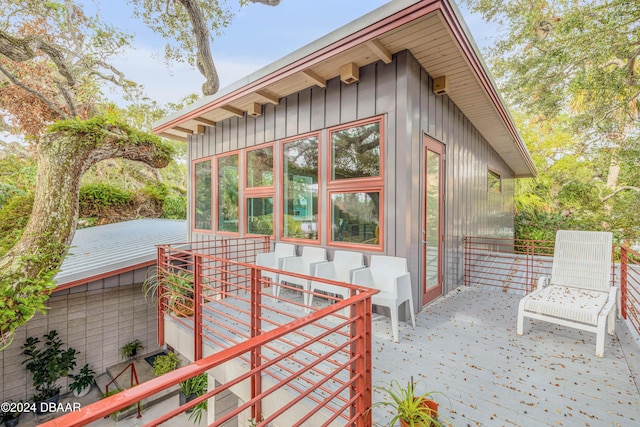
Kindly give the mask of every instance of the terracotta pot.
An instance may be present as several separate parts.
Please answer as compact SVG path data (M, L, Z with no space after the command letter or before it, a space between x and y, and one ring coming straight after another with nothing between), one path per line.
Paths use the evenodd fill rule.
M421 404L423 406L429 408L431 417L435 419L438 415L438 408L439 404L436 402L432 400L428 399L424 399ZM400 418L400 423L402 427L411 427L411 425L407 422L401 419ZM424 427L429 427L431 423L429 424L422 424L419 426Z

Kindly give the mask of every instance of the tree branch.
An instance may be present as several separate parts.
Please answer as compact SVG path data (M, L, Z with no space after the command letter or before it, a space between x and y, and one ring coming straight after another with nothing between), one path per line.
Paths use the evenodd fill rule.
M640 187L628 186L622 186L614 191L613 193L603 198L601 196L601 202L605 202L609 199L615 196L619 193L623 191L632 191L639 192L640 194Z
M48 107L62 118L69 118L69 115L54 104L46 97L38 91L31 88L27 86L21 82L0 64L0 71L8 77L11 82L27 92L35 96L39 99Z

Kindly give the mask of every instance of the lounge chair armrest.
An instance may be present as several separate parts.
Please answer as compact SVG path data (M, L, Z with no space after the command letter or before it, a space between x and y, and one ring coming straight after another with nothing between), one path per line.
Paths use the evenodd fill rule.
M405 273L395 278L394 283L395 290L398 297L402 299L407 298L407 299L412 296L410 273Z
M267 267L276 267L276 254L272 252L266 252L268 253L263 253L257 254L255 264L260 266Z
M292 259L299 258L296 256L289 256L285 257L281 257L277 259L277 266L276 268L281 270L284 269L284 260L288 259Z
M365 268L357 270L353 274L353 283L370 288L375 288L370 268Z
M335 276L335 268L333 262L322 262L316 264L315 267L314 276L322 278L334 280Z
M309 270L303 273L304 274L306 274L310 276L313 276L316 270L316 267L320 264L326 263L326 261L316 261L318 262L313 262L309 263Z
M549 285L550 281L551 278L548 276L540 276L537 283L536 289L541 289Z
M353 283L354 277L355 272L367 268L364 266L359 266L349 270L349 280L352 284Z
M281 259L282 263L281 269L285 271L296 272L303 273L302 268L303 270L303 261L301 257L286 257Z

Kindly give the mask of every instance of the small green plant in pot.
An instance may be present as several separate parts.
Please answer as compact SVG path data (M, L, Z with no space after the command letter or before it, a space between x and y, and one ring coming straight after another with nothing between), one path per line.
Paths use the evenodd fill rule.
M399 421L402 427L443 427L438 418L438 404L429 397L437 392L428 392L421 394L415 394L415 385L412 378L404 388L397 380L392 380L389 387L374 387L378 390L387 395L389 399L374 403L371 407L371 409L378 406L388 406L394 408L398 414L390 421L389 425L394 425L395 421Z
M30 405L19 401L15 402L10 400L3 403L3 407L7 410L3 409L0 413L0 421L4 421L5 427L13 427L18 425L20 416L22 412L21 410Z
M138 354L138 352L144 348L143 345L139 339L126 343L122 348L121 346L120 352L122 356L125 360L129 360L135 358Z
M82 397L89 393L94 382L96 373L91 369L90 369L88 364L85 364L80 370L77 375L70 374L69 377L74 380L69 386L70 390L73 391L74 396L78 397Z
M208 384L208 380L207 375L204 373L188 379L180 383L180 396L179 401L181 406L182 405L198 397L203 395L207 392ZM195 423L199 423L203 415L203 411L207 410L207 401L205 400L186 412L190 414L189 419Z
M44 401L58 402L61 387L55 384L61 378L68 376L70 371L75 368L77 351L71 347L66 350L62 349L62 342L58 335L57 331L53 330L44 336L45 342L41 347L39 338L28 337L23 346L23 353L28 358L22 363L31 372L36 393L33 397L34 402L36 402L36 410L47 406L38 404Z

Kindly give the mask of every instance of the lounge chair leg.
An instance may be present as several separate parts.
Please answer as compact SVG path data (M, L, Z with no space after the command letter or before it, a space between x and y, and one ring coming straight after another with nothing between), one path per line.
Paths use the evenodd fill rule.
M603 320L598 324L597 328L596 337L596 357L604 357L604 352L605 336L606 338L605 331L605 319L601 319Z
M614 335L615 333L615 325L616 313L617 311L615 306L614 306L607 317L607 330L610 335Z
M522 299L521 300L518 307L517 320L517 332L516 330L517 335L523 335L524 321L524 300L526 297Z
M398 315L398 311L396 307L396 310L390 310L391 312L391 325L392 329L393 341L397 343L399 342L399 336Z

